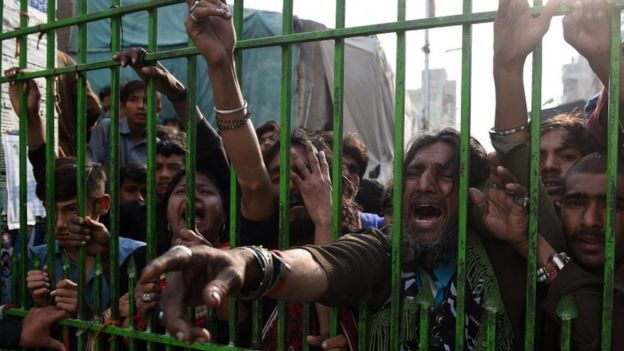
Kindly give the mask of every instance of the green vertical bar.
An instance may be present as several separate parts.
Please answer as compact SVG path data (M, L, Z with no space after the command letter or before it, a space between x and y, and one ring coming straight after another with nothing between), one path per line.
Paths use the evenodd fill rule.
M459 204L469 204L468 194L470 163L470 121L471 99L471 73L472 51L472 28L470 24L463 25L462 36L462 78L461 101L461 120L460 161ZM457 313L455 329L455 350L463 350L464 346L465 300L466 274L466 243L468 220L468 206L459 206L458 242L457 277ZM472 12L472 0L465 0L463 3L463 13L468 14Z
M334 92L333 115L333 136L334 134L332 149L333 154L332 177L332 240L336 240L342 233L342 200L343 184L342 180L343 150L343 124L344 102L344 76L345 38L338 38L334 40ZM345 28L345 0L336 0L336 29ZM331 336L336 336L339 332L339 327L337 309L331 309L329 321L329 331Z
M136 272L136 263L133 256L132 256L128 265L128 280L129 278L128 287L129 309L129 316L136 316L135 298L134 291L136 284L137 277ZM136 330L136 323L135 318L130 318L129 322L129 326L131 330ZM129 350L134 351L136 348L136 343L134 338L130 338Z
M391 286L391 322L390 349L395 350L399 349L401 294L402 289L400 273L401 261L401 242L402 228L400 224L403 216L402 209L403 173L405 113L405 96L406 44L404 31L397 32L396 82L395 91L396 91L395 104L394 149L393 172L394 177L393 198L393 223L396 223L392 227L392 263ZM397 19L398 23L406 20L406 0L398 0Z
M111 110L109 164L110 193L111 197L110 217L111 243L109 248L110 280L109 284L110 294L111 320L119 320L118 306L119 294L119 270L116 265L119 260L119 191L119 118L120 106L119 102L120 94L120 67L117 65L110 69L111 75ZM121 47L121 17L116 16L111 19L111 52L116 53L120 51ZM117 351L119 348L119 338L113 337L111 343L111 351ZM122 0L112 0L112 7L116 8L120 6Z
M569 295L566 295L562 297L557 306L556 311L557 316L561 319L560 349L562 351L568 351L572 349L571 341L572 339L572 335L571 331L572 325L572 320L578 317L578 311L575 303L573 298Z
M147 79L146 89L147 105L147 170L147 225L147 263L156 258L156 201L155 188L156 182L155 175L156 131L157 109L156 85L154 79ZM157 8L153 8L148 11L148 52L157 52ZM149 312L147 318L147 332L153 332L155 329L155 317L153 312ZM194 209L194 172L192 175L192 183L187 177L187 187L190 183L193 190L191 194L187 192L187 196L193 196L192 208ZM194 211L189 209L186 213L191 215L186 217L192 218L194 227ZM147 350L153 350L155 345L151 342L147 342Z
M238 204L240 203L236 173L231 167L230 176L230 193L229 216L229 235L230 247L235 247L239 245L239 215ZM230 299L229 303L229 336L231 345L237 345L239 340L238 305L235 299ZM235 31L238 39L244 39L244 0L234 0L233 17ZM242 87L243 65L243 56L241 50L235 50L235 61L236 71L240 86ZM258 319L262 317L261 313L254 309L251 318ZM252 328L252 334L257 331Z
M86 87L87 81L84 73L79 73L77 83L77 108L76 112L79 117L77 120L77 191L78 211L79 217L85 217L86 213L86 201L87 197L86 180L86 117ZM87 319L86 302L86 248L83 246L79 248L79 265L78 269L79 273L78 286L79 291L78 304L78 318L83 320ZM87 23L82 23L78 25L79 36L78 39L78 64L83 64L87 62ZM85 15L87 12L87 0L80 0L78 3L78 15ZM78 349L83 350L86 346L86 334L81 332L78 336Z
M542 54L541 40L533 51L532 74L531 121L535 121L531 125L530 169L529 192L529 235L527 265L527 276L525 310L526 310L525 323L524 350L533 350L535 345L535 327L537 263L537 244L539 201L540 161L540 132L541 110ZM541 6L541 0L534 0L534 6Z
M358 320L358 350L363 351L368 349L368 335L369 331L368 314L368 305L364 302L359 303Z
M431 307L434 302L434 298L432 293L430 289L421 289L416 298L416 302L419 307L419 350L429 350L429 325L430 313Z
M619 115L620 93L619 89L620 79L620 10L611 12L611 36L610 65L609 94L610 98L608 102L608 144L607 153L608 161L607 176L608 180L607 187L607 198L605 244L605 256L603 293L601 345L603 350L611 350L613 305L613 294L615 263L615 229L618 169L618 140L619 126L618 121Z
M27 97L23 89L19 89L19 103L20 107L19 126L19 180L20 184L26 184L27 174L27 132L28 124ZM19 220L20 224L19 235L19 273L20 281L25 282L27 270L26 264L28 235L27 216L27 194L26 187L20 187L19 194ZM19 41L19 67L23 69L27 68L27 36L22 36ZM21 0L20 3L20 28L28 27L28 4L27 0ZM25 284L21 284L19 292L19 305L25 308L27 300L27 288ZM24 84L21 80L15 84Z
M103 277L102 264L101 255L97 255L94 267L94 273L95 283L94 287L95 293L95 298L94 300L95 306L94 310L98 316L102 311L101 307L102 303L103 281L102 282Z
M55 232L56 228L55 199L55 139L54 118L55 106L54 85L55 79L53 75L46 77L46 104L45 108L46 132L46 213L47 220L46 239L47 248L48 252L55 252ZM51 30L46 33L47 37L46 58L46 65L47 69L55 67L56 57L56 34L55 30ZM53 289L56 281L55 259L55 255L47 255L47 263L51 289ZM48 0L47 5L47 23L51 23L55 21L56 11L56 0Z
M186 210L186 224L188 229L195 229L195 211L189 209L194 209L196 197L195 188L196 150L196 96L196 65L196 56L187 56L187 97L186 102L187 106L186 147L185 167L186 179ZM189 44L192 45L192 41L189 40Z
M281 87L280 112L280 164L279 187L280 192L279 201L279 248L284 249L289 246L289 208L290 156L291 109L291 70L292 66L291 47L286 43L282 48ZM278 350L283 351L286 346L286 304L281 300L278 304L279 317L278 324ZM293 5L291 0L283 0L282 20L282 35L288 35L292 33L292 25Z

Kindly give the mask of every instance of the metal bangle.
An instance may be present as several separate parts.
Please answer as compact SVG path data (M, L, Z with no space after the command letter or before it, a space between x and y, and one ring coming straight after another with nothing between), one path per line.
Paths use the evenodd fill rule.
M232 114L243 111L244 110L248 107L248 104L246 100L244 100L243 103L243 105L239 107L234 109L226 110L217 109L216 105L214 108L214 110L217 114L224 115Z
M249 251L250 251L258 262L263 272L263 276L259 285L254 291L240 291L234 296L237 298L245 301L249 301L257 299L265 294L269 289L274 279L275 272L275 268L272 254L266 249L261 246L243 246L238 248Z

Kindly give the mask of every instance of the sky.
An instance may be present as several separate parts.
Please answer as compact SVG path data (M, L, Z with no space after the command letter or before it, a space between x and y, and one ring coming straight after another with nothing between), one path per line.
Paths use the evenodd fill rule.
M473 26L472 88L471 109L471 133L490 150L488 131L493 125L494 113L494 87L492 75L492 22ZM561 21L561 17L554 17L543 42L542 103L552 99L556 102L562 94L561 66L576 59L578 53L563 40ZM461 72L461 27L449 27L430 30L430 69L446 68L449 79L457 81L457 115L459 120ZM346 27L391 22L396 20L397 0L378 1L368 0L346 0ZM417 89L421 87L421 73L424 67L424 55L420 49L424 44L424 31L411 31L406 35L407 45L406 89ZM331 28L335 26L335 0L294 0L294 14L298 17L319 22ZM443 16L462 14L462 0L436 0L436 16ZM396 34L383 34L378 36L381 42L389 62L394 68L396 60ZM244 0L245 7L281 12L282 0ZM408 20L425 17L425 0L408 1L406 9ZM496 11L498 0L480 0L473 2L473 12ZM530 103L531 57L529 57L525 71L525 86L529 107ZM547 104L544 108L555 107Z

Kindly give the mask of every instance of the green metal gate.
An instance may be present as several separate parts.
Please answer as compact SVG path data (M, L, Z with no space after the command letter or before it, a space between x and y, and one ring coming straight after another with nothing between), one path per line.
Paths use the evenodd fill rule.
M291 46L297 43L330 39L335 41L333 127L335 135L343 135L344 38L395 32L397 46L395 114L393 216L395 223L401 223L403 174L402 170L404 139L406 44L405 32L441 27L462 26L461 126L460 203L468 203L469 145L471 87L472 25L493 21L495 12L472 13L472 0L463 0L463 14L442 17L406 20L406 0L398 0L396 22L345 28L345 0L336 0L336 28L312 32L292 34L293 5L291 0L283 1L283 36L244 40L242 26L243 0L234 0L234 23L239 40L236 53L239 71L242 51L249 48L280 46L282 51L280 163L280 245L285 248L289 240L287 210L288 206L289 152L291 114ZM20 38L19 66L25 69L27 60L26 36L45 33L49 42L55 42L55 29L78 25L78 54L76 66L55 68L55 45L47 46L47 69L18 75L17 80L45 77L47 81L45 114L47 135L54 135L53 77L57 74L79 72L77 114L84 117L86 110L85 72L98 69L111 69L112 102L110 187L112 191L110 262L118 262L119 198L117 192L119 180L118 138L120 66L114 61L86 62L87 23L111 18L111 53L121 50L121 17L128 14L145 11L149 14L148 53L144 58L147 62L184 56L188 59L187 105L189 113L187 129L187 208L194 206L195 146L195 117L196 51L191 44L185 49L157 52L157 11L161 7L184 2L180 0L157 0L121 7L121 0L113 0L110 10L87 14L87 0L78 0L78 13L73 17L56 21L56 0L48 0L48 23L29 27L27 12L29 0L20 0L21 7L20 28L0 34L0 41ZM127 328L85 320L85 248L80 249L79 300L78 318L61 321L63 326L99 333L98 349L104 348L103 336L110 335L130 338L132 350L136 340L146 341L149 349L160 343L170 348L233 350L237 341L237 323L230 323L231 346L198 343L186 344L170 336L153 333L155 320L153 315L146 332L137 331L133 323ZM602 323L602 349L609 350L611 345L613 305L615 196L617 168L619 102L612 98L609 102L608 173L608 201ZM155 177L155 134L156 97L154 81L148 81L148 181L148 257L155 257ZM538 207L530 206L530 242L527 285L525 350L535 349L537 219ZM396 351L399 339L400 263L401 226L394 226L392 245L391 345ZM54 178L55 147L53 138L48 138L46 149L46 207L48 219L47 233L55 233ZM79 215L85 215L86 181L85 177L86 135L86 120L79 117L77 140ZM620 11L614 11L612 19L610 96L619 96ZM26 188L20 189L20 250L14 275L15 282L25 282L27 249ZM461 205L458 246L458 297L465 294L466 259L467 207ZM539 123L533 123L531 129L530 204L538 204L539 150ZM26 96L20 93L20 182L26 184L27 139ZM541 47L533 55L532 120L540 120L541 98ZM238 230L236 177L231 175L230 242L236 244ZM333 193L334 238L341 232L341 215L340 206L341 182L334 182ZM341 179L342 146L340 138L334 138L332 179ZM111 299L112 319L117 320L119 273L114 268L111 272ZM26 284L17 284L16 304L23 307L9 310L8 314L24 317L27 298ZM497 306L488 306L488 350L494 349ZM562 349L570 349L571 314L563 312ZM366 309L363 304L360 309L360 349L365 350L367 325ZM459 298L457 308L456 330L464 330L464 300ZM428 309L432 301L421 298L421 326L428 326ZM279 339L285 340L285 308L283 302L280 306ZM255 313L252 341L259 345L260 313ZM420 344L426 349L429 328L422 327L420 334ZM464 343L463 332L456 332L456 350L462 350ZM87 333L79 333L77 349L85 349ZM331 331L335 334L338 329L336 310L332 312ZM54 247L54 235L47 235L47 243L50 253ZM236 306L231 302L230 321L236 320ZM111 344L113 351L120 347L120 338L113 338ZM137 278L137 272L131 272L130 294ZM541 11L541 1L537 0L533 9L536 14ZM191 211L187 219L189 227L193 227L194 219ZM54 255L48 255L48 266L53 267ZM51 281L55 281L54 272L50 271ZM8 79L2 78L0 82L7 85ZM100 266L98 280L102 279Z

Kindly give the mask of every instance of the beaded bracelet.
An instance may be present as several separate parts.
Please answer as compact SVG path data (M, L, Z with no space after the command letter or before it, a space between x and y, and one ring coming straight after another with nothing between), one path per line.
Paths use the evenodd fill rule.
M529 123L525 123L517 127L505 130L499 131L492 129L489 131L490 135L494 135L505 136L517 133L528 129L530 125Z
M250 113L246 113L242 118L238 119L233 119L225 120L217 118L216 120L219 133L225 130L230 130L237 129L245 125L247 121L250 117Z
M225 115L234 114L241 111L245 110L248 106L248 104L246 100L243 100L243 105L237 108L228 110L221 110L214 107L214 111L218 114Z

